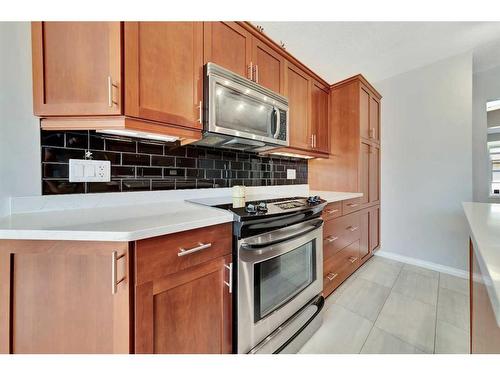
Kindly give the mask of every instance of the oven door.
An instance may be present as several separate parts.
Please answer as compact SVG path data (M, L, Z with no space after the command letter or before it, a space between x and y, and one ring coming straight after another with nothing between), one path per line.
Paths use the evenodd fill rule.
M287 128L288 106L286 99L274 93L259 86L253 82L221 68L211 65L209 73L207 77L208 81L206 85L208 98L208 122L205 130L212 133L222 134L233 137L249 139L279 146L287 146Z
M314 219L309 221L238 241L238 328L237 337L239 353L247 353L286 321L300 310L315 297L322 292L322 219Z

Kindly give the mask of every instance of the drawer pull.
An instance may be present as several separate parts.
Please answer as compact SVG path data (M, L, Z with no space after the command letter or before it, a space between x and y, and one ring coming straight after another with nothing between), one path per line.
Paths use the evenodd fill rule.
M331 243L337 240L339 238L334 236L333 236L329 236L326 238L329 243Z
M347 229L352 232L353 232L359 229L360 228L356 226L352 227L354 226L350 226L345 229Z
M350 207L355 207L359 205L356 203L348 203L350 204L346 204Z
M328 273L326 277L327 277L328 280L332 281L339 275L336 273Z
M358 259L358 257L354 257L352 256L347 259L352 263L356 262Z
M338 209L328 209L330 210L326 210L327 214L333 214L339 211Z
M204 249L210 248L212 245L212 243L205 244L201 243L199 243L199 246L189 249L180 248L180 253L179 251L178 256L183 256L194 253L195 252L200 251Z

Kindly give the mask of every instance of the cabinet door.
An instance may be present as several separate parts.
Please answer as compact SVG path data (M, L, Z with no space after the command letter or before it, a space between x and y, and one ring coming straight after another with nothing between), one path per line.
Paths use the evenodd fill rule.
M241 76L251 78L250 64L251 58L251 35L245 29L234 22L204 22L204 59L205 63L212 62L225 68Z
M285 66L284 68L285 61L283 57L265 43L256 38L252 38L252 63L255 65L253 77L254 81L267 88L277 93L284 94L284 82Z
M370 202L370 155L370 145L362 142L360 145L359 175L359 184L358 191L364 194L359 199L359 203L364 206Z
M130 353L129 258L128 243L103 243L64 241L0 241L0 273L5 279L0 288L0 305L9 309L11 316L0 314L0 353L72 353L77 354L100 353ZM116 264L117 273L112 272L112 263ZM113 293L112 285L116 285L116 293ZM115 250L118 257L113 257Z
M360 133L360 137L366 139L370 139L370 95L368 91L364 85L360 85L359 109Z
M317 82L313 81L311 86L312 94L311 132L313 147L316 151L321 151L326 153L330 153L329 136L328 105L329 97L328 88L325 87Z
M287 96L289 101L289 111L290 147L294 147L302 149L312 149L312 145L309 126L311 102L310 87L310 77L301 70L288 62L285 77L285 96Z
M362 261L371 254L371 247L369 242L370 236L370 227L369 223L370 211L368 210L362 210L360 213L360 256Z
M376 142L380 142L380 103L378 99L371 95L370 100L370 104L369 123L370 127L369 134L371 139Z
M231 353L232 347L231 295L226 284L230 278L228 266L231 262L231 255L214 259L193 267L136 286L136 302L135 349L136 353L156 353L173 354L187 353L202 354Z
M379 247L380 243L380 237L379 239L380 231L380 208L381 207L377 206L370 209L369 218L369 242L370 252L372 252Z
M114 115L121 114L121 27L120 22L32 22L32 29L33 99L34 113L39 116L78 115Z
M126 100L125 113L130 116L197 129L201 128L200 117L200 108L202 97L203 57L203 26L201 22L125 22L125 62Z
M379 179L380 179L379 173L380 163L380 148L373 146L369 146L370 151L369 156L369 199L370 203L378 203L380 200L379 187L380 189L380 183Z

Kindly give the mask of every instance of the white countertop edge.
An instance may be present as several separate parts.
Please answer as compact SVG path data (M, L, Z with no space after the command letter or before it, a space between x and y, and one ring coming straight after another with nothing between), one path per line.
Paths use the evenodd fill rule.
M177 224L161 226L128 232L110 231L104 231L70 230L66 231L58 230L19 230L15 229L11 230L0 230L0 240L53 240L76 241L111 242L128 242L180 232L220 224L233 222L232 214L223 216L209 217L201 220L185 222Z
M473 229L474 225L471 221L470 213L468 213L469 206L476 202L464 202L462 203L469 226L470 235L473 245L474 252L478 261L480 272L486 279L484 283L486 287L492 308L494 312L497 325L500 328L500 278L497 282L493 278L490 268L487 264L487 260L484 259L484 248L477 239ZM500 243L499 246L494 247L494 251L498 251L500 254Z

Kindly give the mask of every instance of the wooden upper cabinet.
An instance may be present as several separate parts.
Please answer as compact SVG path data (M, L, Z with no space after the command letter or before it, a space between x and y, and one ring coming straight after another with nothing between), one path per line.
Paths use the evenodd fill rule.
M311 90L312 100L311 123L311 127L312 146L314 150L329 153L330 151L330 146L329 125L328 112L329 90L321 84L315 81L312 81Z
M121 27L120 22L32 22L32 62L33 72L34 114L40 116L89 115L117 115L122 113L121 85Z
M370 253L377 249L380 245L380 206L376 206L369 209L369 241Z
M270 47L265 43L256 38L252 38L252 57L253 73L252 77L255 82L277 93L284 94L285 65L285 61L284 57Z
M252 39L250 34L242 27L234 22L204 22L204 63L212 62L235 73L245 77L250 78L251 74L250 68Z
M360 84L359 97L359 115L360 137L366 140L370 140L370 94L367 88Z
M370 107L369 124L370 122L369 137L370 139L376 142L380 142L380 101L376 97L372 96L370 98Z
M126 101L125 114L129 116L197 129L202 127L200 120L200 105L202 100L203 60L203 24L199 22L125 22L125 75Z
M310 77L300 69L288 62L285 77L285 95L289 101L289 118L290 140L290 147L302 149L312 149L309 124L310 119L311 97L310 92L311 88L310 81Z

